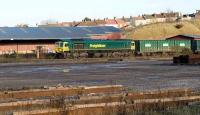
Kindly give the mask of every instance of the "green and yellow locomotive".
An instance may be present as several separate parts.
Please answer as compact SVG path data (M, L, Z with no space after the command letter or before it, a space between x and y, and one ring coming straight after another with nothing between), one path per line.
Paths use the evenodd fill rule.
M135 42L132 40L101 40L83 39L68 39L70 40L65 40L57 42L56 43L56 49L55 49L57 56L60 56L65 58L70 57L98 57L128 57L134 54L135 46Z

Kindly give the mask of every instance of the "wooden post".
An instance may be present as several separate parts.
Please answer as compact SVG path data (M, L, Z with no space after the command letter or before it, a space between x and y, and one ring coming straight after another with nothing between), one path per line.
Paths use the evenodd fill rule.
M37 59L40 59L41 49L42 51L42 46L37 46L36 55L37 55Z

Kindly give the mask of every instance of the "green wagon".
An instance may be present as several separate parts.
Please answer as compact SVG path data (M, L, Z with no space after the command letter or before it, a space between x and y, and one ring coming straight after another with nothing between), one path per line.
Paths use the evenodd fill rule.
M192 43L192 51L196 53L199 53L200 51L200 40L193 40Z
M189 40L137 40L139 41L135 41L136 47L136 53L155 53L162 52L160 53L169 52L174 52L176 48L187 48L191 49L191 41Z

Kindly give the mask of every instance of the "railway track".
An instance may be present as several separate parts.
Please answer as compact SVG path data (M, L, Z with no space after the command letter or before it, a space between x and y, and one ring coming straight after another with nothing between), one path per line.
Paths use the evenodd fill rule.
M164 107L177 106L181 104L185 105L192 102L196 102L200 101L200 93L195 91L191 89L184 89L162 90L158 91L136 92L130 92L126 91L124 87L120 85L114 86L99 86L85 87L59 88L41 89L7 92L1 93L0 102L0 114L8 114L9 111L14 115L38 115L49 114L51 113L56 115L66 111L72 113L79 111L89 111L93 112L97 110L103 112L107 107L111 108L115 111L120 107L124 107L135 110L139 109L150 108L155 106ZM84 91L80 93L72 93L71 89L72 90L82 89ZM66 91L68 93L62 93ZM50 91L51 93L46 93ZM51 94L54 92L54 95Z

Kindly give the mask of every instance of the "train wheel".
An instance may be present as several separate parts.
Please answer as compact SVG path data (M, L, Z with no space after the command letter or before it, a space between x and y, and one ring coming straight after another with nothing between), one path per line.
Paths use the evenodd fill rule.
M102 57L108 57L108 53L102 53Z
M80 56L82 58L87 58L88 57L88 53L84 52L86 53L81 53Z
M94 56L96 58L100 58L101 57L101 53L95 53Z
M80 54L79 56L79 53L73 53L73 58L79 58Z
M55 55L56 59L63 59L64 57L65 56L61 53L56 53L56 57Z
M68 52L64 52L63 54L63 58L65 58L66 59L68 54L66 53Z
M88 58L93 58L94 57L94 53L90 52L88 54Z
M112 57L112 53L107 53L107 57L111 58Z
M113 52L112 54L113 55L111 56L115 58L120 57L120 53L118 52Z
M56 59L60 58L59 57L58 53L55 53L55 57L54 55L55 59Z
M125 52L125 57L130 57L132 55L128 52Z

